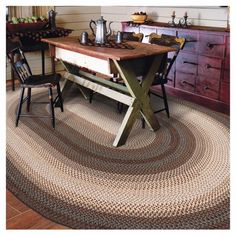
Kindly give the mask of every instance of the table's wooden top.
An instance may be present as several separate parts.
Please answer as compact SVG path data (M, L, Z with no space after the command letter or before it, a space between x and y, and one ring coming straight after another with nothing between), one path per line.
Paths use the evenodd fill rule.
M122 60L138 58L156 55L173 51L175 51L175 49L169 47L147 44L146 44L138 42L130 42L132 41L127 42L125 42L135 48L133 49L120 49L100 47L90 46L85 46L80 44L77 37L67 37L63 38L48 38L42 39L42 41L48 43L57 47L84 54L90 56L102 59L107 59Z

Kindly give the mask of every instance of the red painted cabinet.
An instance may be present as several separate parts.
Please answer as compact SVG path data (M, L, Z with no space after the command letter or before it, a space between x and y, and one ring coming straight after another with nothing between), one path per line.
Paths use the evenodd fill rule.
M221 82L220 91L220 100L225 103L229 104L230 102L230 37L226 37L226 54L223 67L223 78Z
M213 78L219 81L221 77L222 67L222 60L217 58L207 57L198 55L198 75L202 75L211 78Z
M189 33L188 31L181 31L179 32L178 33L178 37L186 38L185 39L185 45L183 49L183 51L193 52L197 52L198 48L198 34L193 32Z
M230 32L222 28L193 26L190 28L186 28L168 27L167 24L161 23L153 23L149 25L137 25L133 26L122 21L122 31L128 31L141 32L148 36L151 33L174 35L180 37L184 37L186 41L183 49L179 54L169 76L167 87L168 92L173 95L187 99L213 109L227 113L229 113L230 99ZM144 42L147 42L148 38L144 38Z
M205 33L199 33L199 49L198 47L199 53L200 55L204 55L208 56L224 58L225 46L224 39L224 35L211 34Z
M203 96L211 98L217 100L219 96L219 87L220 83L219 80L215 79L214 78L214 77L209 78L208 76L200 75L198 75L196 81L196 93Z
M176 80L175 87L182 90L193 93L195 92L196 84L196 75L190 73L180 72L178 71L176 74Z
M176 70L178 71L182 71L186 73L192 74L196 74L197 73L198 63L198 59L197 55L185 53L186 52L180 52L176 60Z

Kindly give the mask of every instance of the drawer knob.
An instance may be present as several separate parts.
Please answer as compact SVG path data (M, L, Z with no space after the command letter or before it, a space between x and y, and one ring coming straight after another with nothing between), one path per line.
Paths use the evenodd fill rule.
M217 91L207 86L206 87L205 85L204 90L209 91L209 90L214 92L217 93Z
M224 44L210 43L208 41L207 46L207 47L211 49L215 46L224 45Z
M220 68L214 67L209 64L206 64L206 68L209 69L211 68L214 69L220 70Z
M195 86L195 85L184 80L182 82L183 85L188 85L194 88Z
M185 43L197 42L197 40L191 39L186 39Z
M183 60L183 64L189 64L194 65L198 65L198 64L194 62L184 61Z

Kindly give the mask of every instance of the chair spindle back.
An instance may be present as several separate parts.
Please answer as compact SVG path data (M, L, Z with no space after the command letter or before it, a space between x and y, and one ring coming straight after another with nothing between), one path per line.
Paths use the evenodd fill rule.
M180 50L183 49L185 42L185 38L178 38L174 36L170 35L164 35L166 34L159 35L155 33L151 33L149 36L149 43L158 45L171 47L176 49L173 56L169 58L168 56L168 58L165 71L164 73L166 78L167 77L171 69L171 68L175 61L177 57Z
M20 81L23 85L25 81L30 75L31 77L32 73L28 63L25 56L23 52L20 48L16 48L7 53L7 56L12 67L15 72L20 80Z
M143 36L144 36L143 33L128 32L124 32L123 30L122 34L123 40L134 41L138 42L142 42Z

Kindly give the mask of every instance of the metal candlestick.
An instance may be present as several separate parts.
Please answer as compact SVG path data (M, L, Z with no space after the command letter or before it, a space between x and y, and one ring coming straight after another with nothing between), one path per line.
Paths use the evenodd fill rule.
M172 17L172 21L168 22L168 25L173 27L176 26L175 19L175 15L170 16Z
M190 25L191 24L187 21L188 17L186 14L184 17L179 20L179 26L184 27L184 28Z

